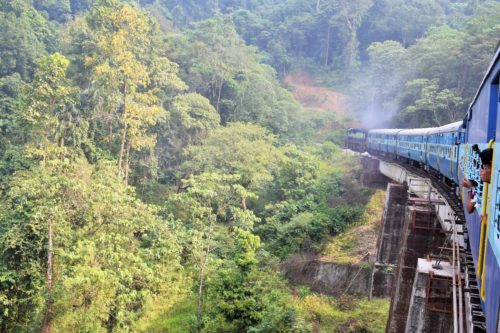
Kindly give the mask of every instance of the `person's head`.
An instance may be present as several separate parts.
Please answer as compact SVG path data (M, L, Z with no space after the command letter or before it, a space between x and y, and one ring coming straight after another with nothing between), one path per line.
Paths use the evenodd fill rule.
M491 179L491 165L483 165L480 171L480 177L482 181L486 183L490 183Z
M480 171L480 177L483 182L489 183L491 180L491 172L493 153L493 149L491 148L487 148L479 153L479 157L480 157L482 163L482 167Z

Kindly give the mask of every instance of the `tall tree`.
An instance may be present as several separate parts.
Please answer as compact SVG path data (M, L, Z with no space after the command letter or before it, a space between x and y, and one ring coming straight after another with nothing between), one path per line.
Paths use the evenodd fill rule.
M415 40L423 36L428 28L446 23L443 8L439 5L438 1L432 0L419 0L415 1L393 0L382 0L375 2L368 15L368 19L364 21L364 25L362 29L364 37L363 42L367 39L373 41L395 40L407 47L415 42Z
M123 4L116 0L106 0L93 8L87 19L91 32L84 51L84 65L91 72L96 88L106 93L111 102L106 104L110 107L106 110L110 115L109 138L113 141L113 120L118 116L120 128L120 133L118 157L118 165L127 182L129 173L131 160L131 151L146 149L152 151L156 142L156 136L148 131L152 126L166 118L167 114L164 110L160 99L164 93L185 89L185 84L176 76L177 66L169 61L164 55L155 50L157 46L152 44L157 28L145 13L129 4Z
M225 127L214 130L201 145L188 147L186 153L189 159L184 166L185 171L189 174L198 174L204 172L222 172L232 175L241 176L240 183L245 189L254 190L273 179L272 171L277 168L278 163L282 157L282 153L275 145L275 137L271 135L263 128L255 125L240 123L233 123ZM242 208L247 209L246 198L243 193L241 198Z
M180 94L174 97L169 105L170 115L169 121L158 126L158 144L156 148L160 168L163 175L173 171L178 167L182 160L182 151L186 146L200 143L208 134L213 129L217 128L220 124L220 117L208 99L196 93L190 93L186 94Z
M191 89L207 97L220 115L222 124L239 121L250 121L266 127L276 133L282 133L288 131L290 122L299 107L290 94L281 87L272 68L260 63L260 58L255 48L247 46L238 35L233 24L228 17L217 16L213 19L200 22L184 36L179 35L171 37L170 47L176 61L180 63L184 70L182 74Z
M167 203L167 210L177 218L185 221L188 225L190 236L190 252L197 267L197 331L201 333L204 305L204 300L206 276L212 262L213 252L220 251L220 245L227 242L227 226L238 227L247 230L252 228L257 219L252 212L244 210L239 206L240 197L254 197L254 194L247 191L239 184L241 176L237 175L224 175L213 172L207 172L186 179L184 184L186 191L170 197Z
M27 121L31 124L33 133L32 142L34 146L39 148L38 151L35 147L35 153L45 159L47 154L55 153L63 155L65 147L65 140L72 137L72 133L68 130L72 128L72 120L71 116L76 100L77 89L72 86L67 77L66 72L69 64L69 60L59 53L55 54L41 58L38 65L30 91L29 96L28 108L24 116ZM58 152L48 150L49 145L55 145ZM84 132L82 136L87 135Z
M132 189L123 184L116 172L116 166L108 162L92 165L82 160L57 160L48 160L31 170L17 173L2 194L0 220L0 249L0 299L4 310L0 314L0 325L3 331L24 330L62 332L88 331L97 332L120 332L131 331L135 323L145 314L141 311L148 302L154 301L172 304L182 292L181 283L177 271L180 267L176 242L166 223L156 216L157 208L141 203L134 195Z
M232 80L233 76L243 68L248 67L248 63L255 60L257 56L255 50L250 50L246 48L244 43L238 35L233 24L231 22L228 17L216 16L215 18L203 21L196 24L194 29L187 32L187 38L175 41L184 44L182 48L177 47L178 54L175 59L183 63L189 71L189 75L184 78L191 88L202 94L210 100L225 121L222 108L223 89L226 82Z
M339 0L327 2L323 5L322 14L327 16L327 32L325 52L325 65L329 64L331 38L335 36L336 40L341 42L343 47L340 53L340 60L342 64L342 68L349 73L356 64L358 60L359 43L358 38L358 31L367 12L373 4L373 0L358 0L354 1Z

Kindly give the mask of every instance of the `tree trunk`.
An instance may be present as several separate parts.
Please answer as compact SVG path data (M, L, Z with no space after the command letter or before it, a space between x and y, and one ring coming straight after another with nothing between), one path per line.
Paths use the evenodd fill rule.
M48 242L47 265L47 285L48 291L47 302L47 306L44 320L42 328L42 333L50 333L51 331L52 308L53 302L52 298L53 280L53 237L52 220L53 219L49 218L48 223Z
M209 247L208 248L205 257L202 263L200 268L199 279L198 295L197 312L197 332L200 333L202 332L201 326L202 306L203 300L204 278L204 274L206 265L208 261Z
M109 130L108 141L110 145L110 148L113 140L113 118L111 115L111 119L109 121Z
M224 83L224 81L225 80L221 79L218 85L218 93L216 105L216 110L220 115L219 111L219 108L221 96L222 87Z
M434 107L432 110L434 120L437 125L437 127L440 127L441 126L441 122L439 120L438 113L436 109Z
M242 196L241 201L242 199L242 206L243 210L247 210L246 199L246 197Z
M122 117L124 121L124 125L122 137L121 141L121 145L119 159L118 165L119 169L123 171L123 159L125 151L126 136L127 132L128 122L126 116L127 118L127 111L126 96L127 92L126 89L126 85L124 85L123 102L123 112Z
M199 282L198 293L197 316L197 333L201 333L202 331L201 323L203 299L204 281L204 276L208 261L211 249L210 244L212 236L213 230L212 231L214 221L212 217L209 218L210 222L207 237L207 246L205 251L204 256L200 265L200 270L198 282Z
M120 154L119 157L118 166L121 171L123 171L123 159L125 151L126 136L127 130L127 123L125 123L124 126L121 142Z
M345 60L345 65L346 69L350 72L353 64L356 52L357 45L356 41L357 43L356 29L350 19L346 14L345 18L349 32L350 32L349 40L347 48L347 56Z
M130 151L130 146L128 143L126 151L125 172L125 183L128 184L128 179L130 164L130 157L129 159Z

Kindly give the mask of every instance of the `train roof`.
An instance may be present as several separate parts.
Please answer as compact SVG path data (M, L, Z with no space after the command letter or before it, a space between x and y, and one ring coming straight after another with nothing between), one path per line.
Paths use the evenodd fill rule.
M399 130L401 131L397 134L400 135L414 135L416 136L421 135L426 135L431 131L437 129L435 128L419 128L417 129L409 129Z
M364 128L348 128L347 131L350 132L354 131L359 132L364 132L364 133L368 132L368 130Z
M500 47L498 47L494 57L493 58L479 87L469 107L469 110L467 114L469 114L470 110L475 103L484 85L491 73L493 69L500 57Z
M374 129L369 131L369 134L381 134L394 135L398 133L402 129Z
M431 129L427 134L429 135L436 134L447 133L452 132L456 132L462 129L463 121L459 121L439 127Z

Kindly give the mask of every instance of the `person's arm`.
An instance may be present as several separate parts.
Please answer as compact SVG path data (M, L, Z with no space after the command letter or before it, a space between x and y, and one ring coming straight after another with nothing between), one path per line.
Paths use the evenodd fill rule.
M475 209L475 203L473 200L473 193L472 189L467 190L466 209L469 214L472 213Z

